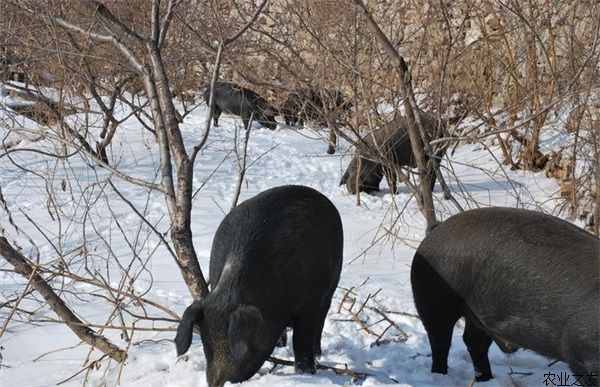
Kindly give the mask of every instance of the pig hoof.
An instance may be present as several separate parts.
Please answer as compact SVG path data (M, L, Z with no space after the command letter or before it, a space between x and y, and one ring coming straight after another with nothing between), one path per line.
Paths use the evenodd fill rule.
M295 365L295 371L298 373L304 373L315 374L316 372L316 366L313 360L312 364L302 363L296 362Z
M436 367L437 366L432 366L431 371L433 373L443 374L447 374L447 366L445 367L440 367L442 366Z
M490 375L479 375L481 376L476 376L475 381L478 382L483 382L491 380L493 377Z

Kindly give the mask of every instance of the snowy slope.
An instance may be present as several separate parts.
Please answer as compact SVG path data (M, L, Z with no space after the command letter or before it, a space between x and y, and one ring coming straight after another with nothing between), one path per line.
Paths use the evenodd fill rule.
M450 372L446 377L429 373L431 357L426 334L415 313L410 287L409 270L414 250L424 235L424 222L406 187L396 196L390 195L387 187L375 195L362 195L362 206L337 183L350 157L344 144L336 155L326 155L325 133L308 129L297 130L280 126L278 130L255 129L251 132L248 159L250 164L240 201L265 189L282 184L303 184L318 189L332 200L342 215L345 241L342 278L325 325L321 363L369 374L361 385L466 386L474 377L470 359L461 338L462 322L457 323L449 359ZM55 198L65 204L65 216L73 221L60 225L68 238L65 246L93 246L102 251L106 244L99 235L110 239L111 253L136 267L139 277L135 287L145 296L181 314L191 299L175 264L154 235L138 240L140 257L149 258L143 265L132 258L125 236L147 235L139 218L124 202L102 183L108 174L105 170L89 168L79 156L66 163L54 161L29 153L12 153L28 170L18 168L6 157L0 159L0 186L17 224L35 240L42 260L56 259L56 254L23 215L39 218L49 231L59 227L49 214L44 194L48 181L41 177L54 173L51 183L59 186L65 178L70 188ZM514 206L550 211L556 206L557 184L541 175L502 169L495 160L501 154L496 148L489 152L478 145L466 145L458 148L451 158L454 175L447 173L450 186L465 207L490 206ZM89 350L83 346L67 349L78 344L77 338L61 324L41 322L35 326L14 321L1 339L3 366L0 370L0 386L40 386L53 385L70 377L81 369ZM175 332L135 331L131 345L122 340L117 330L107 330L103 333L122 348L129 346L129 358L124 367L105 363L87 376L87 383L95 385L156 386L194 386L206 384L204 372L206 365L199 337L195 337L187 361L177 361L172 341ZM230 206L235 191L238 169L232 149L236 130L242 122L226 115L221 118L221 127L212 129L207 148L197 158L194 183L199 186L208 180L194 200L193 221L194 241L203 269L207 270L211 243L214 232ZM523 350L506 356L493 344L489 355L496 380L481 385L538 385L544 382L544 373L569 373L568 367ZM149 181L156 181L157 151L150 134L141 130L135 122L129 121L114 142L113 155L121 168ZM336 376L331 370L319 370L316 375L296 375L291 367L278 367L270 374L271 364L267 362L258 374L243 384L248 386L351 385L350 376ZM168 228L166 208L161 196L116 179L118 189L165 232ZM70 305L86 319L100 324L110 310L100 299L67 297ZM186 118L183 129L186 146L193 147L200 140L206 111L202 105ZM107 203L98 202L85 221L93 223L97 230L81 232L82 215L78 211L82 204L75 200L83 192L91 202L103 188L110 199ZM24 280L6 272L0 272L0 289L3 298L15 294ZM438 218L445 218L457 211L443 198L438 185L435 193ZM291 359L294 353L290 347L275 350L275 357ZM81 385L86 379L85 371L64 384ZM155 327L174 328L176 324L156 321ZM24 239L2 221L12 237ZM108 208L115 214L118 224L105 215ZM396 324L391 325L377 310ZM138 327L150 327L150 323L140 323ZM353 317L365 322L362 327ZM107 272L119 271L111 266Z

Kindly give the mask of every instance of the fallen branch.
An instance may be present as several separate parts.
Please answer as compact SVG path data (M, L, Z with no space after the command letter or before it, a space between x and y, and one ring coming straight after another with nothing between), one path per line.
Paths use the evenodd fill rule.
M407 340L409 336L408 335L408 334L401 329L398 324L387 316L387 314L378 308L374 307L368 307L368 309L372 310L377 313L392 326L398 331L399 340L403 342Z
M526 376L533 375L533 372L523 372L515 371L511 368L513 367L509 367L510 371L508 374L509 375L524 375Z
M388 310L383 311L388 314L394 314L411 317L419 319L421 318L417 315L419 314L398 311Z
M98 334L83 323L55 292L52 288L34 269L23 255L12 247L6 238L0 236L0 256L4 257L14 268L16 272L26 278L31 278L31 287L37 291L44 299L48 305L75 334L83 341L89 345L99 350L119 363L123 363L127 357L126 352L122 350L104 337Z
M364 379L368 376L371 374L355 371L348 368L347 364L344 364L344 368L339 368L318 363L317 363L315 368L322 370L332 370L336 375L341 376L350 376L353 382ZM270 356L267 360L275 365L295 366L293 361L291 361L277 358Z
M340 313L343 305L344 303L347 299L350 293L353 291L354 287L355 286L353 286L346 290L346 291L340 302L339 306L338 307L337 313Z
M350 321L354 321L358 323L360 327L361 328L358 330L363 330L367 333L374 336L378 336L378 334L371 330L366 324L366 323L359 318L357 313L355 313L351 312L352 316L352 320Z

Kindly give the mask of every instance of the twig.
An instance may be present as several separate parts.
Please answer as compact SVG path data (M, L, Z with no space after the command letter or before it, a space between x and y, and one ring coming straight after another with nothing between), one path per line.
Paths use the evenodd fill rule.
M400 328L397 323L389 318L386 313L385 313L378 308L376 307L368 307L369 309L374 311L379 314L382 318L390 323L399 333L399 340L403 342L407 340L409 336L409 335Z
M97 328L104 329L110 329L121 330L125 329L138 331L159 332L174 332L178 329L174 328L154 328L152 327L148 328L144 328L129 326L117 326L105 324L98 324L78 322L79 323L67 323L63 321L55 319L48 318L44 319L40 319L32 320L32 322L45 323L64 323L68 325L73 325L83 327Z
M239 173L234 196L230 209L231 210L237 206L243 183L245 175L247 171L247 150L251 128L253 121L254 112L252 112L246 128L245 129L245 135L244 140L242 157L241 162L237 149L238 143L234 144L236 157L238 159Z
M352 320L356 322L360 325L361 328L359 329L363 330L369 334L374 336L378 336L378 334L371 330L365 323L365 322L360 319L357 314L353 313L352 314Z
M353 286L348 289L347 290L341 300L338 307L337 313L340 313L343 305L347 298L354 288L354 286Z
M21 294L18 298L14 303L13 307L6 318L2 327L0 330L0 338L1 338L5 331L14 314L18 309L18 307L23 298L29 293L28 290L32 283L32 281L37 271L33 270L30 276L27 284L25 288Z
M111 292L126 296L131 298L140 304L144 303L154 307L162 311L171 316L177 321L181 318L178 314L163 306L153 301L136 295L130 292L125 291L112 287L107 284L80 276L70 272L62 271L61 272L50 270L41 266L33 266L41 272L49 273L55 276L61 276L72 279L74 281L86 283Z
M526 376L533 375L533 372L525 372L513 371L512 367L509 367L510 371L508 374L509 375L524 375Z
M339 368L332 366L317 363L315 368L322 370L332 370L336 375L341 376L351 376L353 382L364 379L372 374L362 372L354 371L348 368L347 364L344 364L344 368ZM294 362L292 361L277 358L270 356L267 360L276 365L294 366Z
M72 346L71 346L50 351L49 351L40 355L34 359L33 358L32 362L36 362L43 358L43 357L56 353L68 350L73 349L79 346L84 342L82 341L80 341L80 342Z
M385 310L385 313L392 314L396 314L411 317L416 318L420 318L417 314L413 313L396 311L389 310Z
M119 370L116 384L119 385L121 384L121 378L123 369L125 364L123 363L119 365ZM129 337L133 338L136 329L135 325L137 321L134 321L132 324L131 332L129 336ZM125 351L128 353L130 348L132 344L132 340L129 340L126 349L125 347Z
M378 290L373 294L369 293L366 299L363 303L360 308L356 313L357 314L359 314L364 308L370 299L373 298L381 292L382 288L381 288Z
M126 360L127 354L117 346L104 337L91 329L79 319L52 288L34 269L27 259L18 251L13 248L5 237L0 237L0 254L14 267L16 272L25 277L32 277L31 286L41 295L51 308L72 331L83 341L92 347L96 348L120 363Z
M86 371L94 367L101 361L106 357L109 355L105 354L98 359L93 361L82 369L77 372L71 376L57 383L56 384L56 385L60 385L65 383L71 380L79 375L85 371Z

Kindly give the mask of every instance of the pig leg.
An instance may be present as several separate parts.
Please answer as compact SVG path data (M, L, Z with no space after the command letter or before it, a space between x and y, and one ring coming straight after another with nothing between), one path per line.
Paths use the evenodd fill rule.
M315 344L318 335L317 330L318 324L316 316L314 315L304 315L300 316L295 320L293 328L293 345L295 360L295 371L302 373L310 373L314 374L316 372L315 353Z
M214 106L213 115L214 127L218 127L218 120L222 111L221 110L218 106L218 105L215 104Z
M475 378L477 382L486 381L493 378L488 357L488 351L493 339L482 329L476 325L468 318L466 318L465 331L464 329L463 339L471 356L475 372Z
M316 335L315 340L315 352L316 356L320 356L322 354L321 345L321 341L322 333L325 321L330 307L330 303L328 303L324 306L323 306L318 317L318 322ZM331 299L331 297L328 298Z
M447 374L447 361L449 350L451 343L453 327L457 319L453 321L451 319L445 318L438 321L425 320L423 320L423 323L427 332L432 352L432 363L431 372L443 374Z
M463 301L447 284L422 256L416 255L411 268L411 280L416 308L427 333L432 351L432 363L431 372L445 374L447 373L447 359L451 342L453 329L456 322L462 315Z
M255 121L257 117L255 113L251 111L249 111L243 110L241 116L245 131L250 129L250 125Z
M568 322L563 328L561 340L561 348L573 373L577 375L583 375L598 374L600 370L600 363L598 360L598 344L600 341L597 330L590 335L583 335L581 329L582 321L594 321L598 315L598 303L597 306L587 309L588 317L581 314L576 314L570 318ZM595 353L597 356L587 356Z

